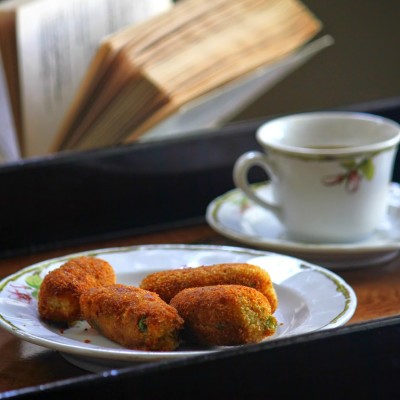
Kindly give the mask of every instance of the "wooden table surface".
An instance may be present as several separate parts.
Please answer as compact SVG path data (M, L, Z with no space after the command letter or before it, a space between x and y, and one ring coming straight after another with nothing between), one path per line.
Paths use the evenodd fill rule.
M22 341L0 328L0 398L9 391L85 375L90 373L82 370L67 362L58 352ZM348 324L376 319L400 314L400 256L385 265L350 270L334 271L351 285L355 291L358 299L358 305L354 315ZM40 261L81 251L108 247L147 244L212 244L231 245L245 247L239 243L228 240L216 233L204 223L196 226L183 227L155 233L133 236L128 238L60 249L7 259L0 260L0 279L4 278L20 269Z

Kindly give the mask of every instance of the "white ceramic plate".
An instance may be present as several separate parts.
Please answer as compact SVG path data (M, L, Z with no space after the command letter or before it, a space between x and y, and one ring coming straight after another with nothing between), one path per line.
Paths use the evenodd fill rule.
M145 275L155 271L227 262L246 262L250 260L269 271L277 291L279 302L279 306L275 314L279 324L277 331L269 340L285 337L308 332L336 327L348 321L355 311L357 301L353 289L337 275L322 268L294 258L266 252L235 247L180 245L150 245L133 247L104 249L79 254L94 255L107 261L114 267L118 283L138 285ZM129 365L140 362L174 359L202 354L213 351L220 351L224 347L210 348L200 348L185 346L173 352L151 352L126 349L108 340L89 327L85 321L79 322L73 327L63 330L41 321L38 315L36 295L41 280L48 271L58 267L68 259L78 255L74 254L69 256L45 261L26 268L0 281L0 326L21 339L61 352L67 360L85 369L93 371Z
M389 188L389 206L384 220L376 231L367 239L361 242L345 244L322 244L297 242L288 239L284 228L272 213L255 204L239 189L232 190L220 196L211 202L207 208L206 217L208 224L219 233L233 240L262 249L279 252L304 259L334 270L346 268L367 267L390 261L399 254L400 246L400 186L396 183L392 183ZM268 182L253 185L255 189L261 197L268 198L271 194L271 186Z

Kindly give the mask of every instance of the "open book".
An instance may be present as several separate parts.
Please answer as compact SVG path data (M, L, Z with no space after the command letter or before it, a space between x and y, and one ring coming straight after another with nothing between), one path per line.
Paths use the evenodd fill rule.
M106 36L126 27L140 22L171 8L173 4L172 0L6 0L0 2L0 50L2 62L0 66L0 99L2 108L0 115L4 116L7 107L12 110L12 123L5 127L0 125L0 154L4 159L13 160L19 152L24 156L29 156L45 154L54 138L66 111L71 103L101 40ZM12 135L16 140L5 148L1 143ZM6 82L5 88L1 86L2 71Z
M181 0L169 10L139 22L129 23L127 27L103 37L96 51L92 40L91 62L76 68L72 65L65 75L84 75L83 80L77 79L79 85L71 86L70 98L50 116L50 109L38 93L45 90L47 82L41 75L32 73L46 49L50 51L50 45L39 51L25 48L26 54L36 53L22 70L28 80L20 80L22 97L22 112L15 124L20 135L23 156L30 156L65 150L80 150L131 142L148 137L156 137L166 132L166 125L172 132L176 127L177 115L203 115L195 128L207 126L207 112L215 125L225 119L263 88L271 84L326 45L327 41L312 47L303 47L321 30L321 22L298 0ZM166 2L159 0L147 1L165 9ZM59 67L56 79L64 83L63 69ZM81 0L51 2L55 4L90 2ZM75 15L69 15L64 20L75 26ZM54 62L61 62L66 55L60 50ZM189 118L177 118L187 124L186 129L191 130ZM49 3L53 0L32 0L27 3ZM116 4L117 0L102 0L103 4ZM55 85L51 94L55 96L59 86ZM57 39L59 32L53 25L54 34ZM31 91L25 89L29 82ZM48 68L53 65L47 60ZM39 115L38 108L45 114ZM215 105L210 109L207 104ZM28 1L12 0L24 3ZM231 101L234 95L237 101Z

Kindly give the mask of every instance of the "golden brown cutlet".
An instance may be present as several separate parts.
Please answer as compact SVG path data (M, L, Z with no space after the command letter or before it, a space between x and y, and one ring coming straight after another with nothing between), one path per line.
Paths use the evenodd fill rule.
M156 294L136 287L119 284L92 289L83 293L80 299L80 304L83 316L91 326L99 331L106 337L128 348L153 351L172 351L179 345L179 337L180 331L183 327L183 321L174 308L166 303Z
M272 313L276 310L278 303L277 295L270 277L267 271L257 266L245 263L225 263L193 268L186 268L169 270L157 272L150 274L142 280L140 287L144 289L158 293L162 299L168 302L179 292L184 289L192 287L196 287L209 286L221 284L234 284L246 286L256 289L266 296L271 305Z
M82 256L71 259L58 268L48 273L44 278L39 291L38 300L38 307L39 315L44 319L55 322L68 323L81 319L81 315L79 301L80 296L84 291L94 287L98 287L106 285L114 284L116 279L114 270L109 263L99 258Z
M239 345L249 343L256 343L269 336L275 332L277 325L275 317L271 315L271 307L265 296L255 289L240 285L216 285L210 286L190 288L182 290L171 300L170 304L177 309L178 313L185 321L184 330L186 338L193 342L206 345Z

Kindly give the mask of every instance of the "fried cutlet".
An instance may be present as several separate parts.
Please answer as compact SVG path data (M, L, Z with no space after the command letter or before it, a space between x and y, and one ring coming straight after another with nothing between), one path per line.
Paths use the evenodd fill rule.
M38 300L38 308L39 314L43 319L55 322L64 323L70 323L81 318L79 299L81 295L84 291L94 287L100 287L106 285L114 284L116 279L114 270L109 263L99 258L82 256L71 259L58 268L49 272L44 278L39 291Z
M227 346L258 342L274 333L277 327L277 320L272 314L269 301L257 290L249 287L238 285L216 285L210 286L183 289L171 300L170 304L177 309L178 313L185 321L184 329L186 340L205 345L223 345Z
M202 266L194 268L185 268L162 271L150 274L142 280L140 287L144 289L158 293L162 299L168 302L180 291L187 288L227 284L236 284L251 287L256 289L266 296L270 303L273 314L278 306L278 299L270 277L267 271L257 266L245 263L225 263L206 266Z
M174 308L163 301L157 294L136 287L119 284L109 286L92 289L83 293L80 299L80 304L83 316L91 326L100 332L106 337L118 343L127 348L152 351L172 351L179 345L179 334L183 326L183 321Z

